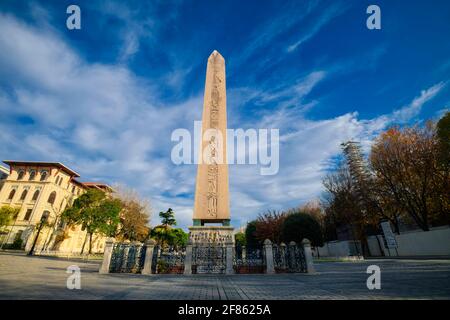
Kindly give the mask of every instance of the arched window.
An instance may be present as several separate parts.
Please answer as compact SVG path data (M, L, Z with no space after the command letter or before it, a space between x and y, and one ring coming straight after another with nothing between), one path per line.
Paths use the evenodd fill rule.
M8 200L12 200L16 192L16 189L12 189L8 197Z
M34 180L36 175L36 171L35 170L31 170L30 172L29 181L33 181Z
M41 176L40 181L45 181L47 179L48 173L48 172L44 170L42 171L41 172Z
M25 172L26 171L20 170L18 174L18 178L16 179L21 180L24 178Z
M56 193L54 190L50 195L48 199L48 203L52 204L52 206L55 202L56 198Z
M20 199L21 201L25 200L25 199L27 195L28 191L26 188L22 193Z
M35 201L37 200L40 193L40 190L36 190L33 195L32 200Z

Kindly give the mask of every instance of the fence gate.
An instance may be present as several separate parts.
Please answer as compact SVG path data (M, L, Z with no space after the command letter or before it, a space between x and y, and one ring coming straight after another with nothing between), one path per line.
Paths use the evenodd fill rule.
M273 248L274 265L276 273L286 273L284 272L293 273L307 272L306 260L305 257L303 247L295 244L285 245L284 243L280 245L274 245Z
M145 259L146 246L142 244L138 244L116 243L113 247L110 266L110 273L140 273L143 267Z
M226 267L226 247L222 245L204 244L193 245L192 256L192 273L196 274L205 273L211 273L220 274L225 273Z
M235 246L234 265L234 269L235 273L264 273L266 265L265 262L265 251L262 246L258 246L254 247L250 246Z
M162 248L159 246L155 246L154 253L152 263L152 273L165 274L182 274L184 271L184 264L186 253L185 248L179 248L171 246Z

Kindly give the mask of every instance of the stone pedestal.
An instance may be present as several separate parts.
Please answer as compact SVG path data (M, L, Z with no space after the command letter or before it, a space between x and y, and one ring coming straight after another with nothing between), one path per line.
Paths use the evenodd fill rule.
M306 263L307 269L307 273L313 274L315 273L315 269L314 267L312 254L311 249L311 244L309 240L307 239L303 239L302 244L304 252Z
M230 226L193 226L189 228L190 233L189 244L186 250L185 270L184 274L192 274L192 264L194 263L192 253L193 249L197 247L210 246L216 247L224 253L225 255L223 262L224 272L226 274L230 274L234 273L233 265L234 251L234 239L233 232L234 228ZM205 272L201 270L199 265L196 265L197 269L197 273L210 273L211 270ZM211 263L213 263L216 257L211 255ZM208 259L208 257L203 257L203 259ZM210 263L206 262L207 266Z
M109 273L110 266L112 254L112 252L114 244L114 239L112 238L108 238L106 241L105 246L102 264L99 270L99 271L100 274L104 274Z
M189 227L190 235L189 235L191 243L194 245L197 244L216 244L225 245L230 243L234 245L234 239L233 232L234 228L230 226L193 226Z
M269 274L274 274L275 272L274 264L273 251L272 242L268 239L267 238L264 242L264 246L266 263L266 273Z
M152 239L146 241L146 252L143 269L142 268L141 274L150 275L152 271L152 266L154 249L156 242Z
M186 247L186 254L184 264L184 274L187 275L191 275L192 273L192 261L193 247L191 242L189 241L187 246Z

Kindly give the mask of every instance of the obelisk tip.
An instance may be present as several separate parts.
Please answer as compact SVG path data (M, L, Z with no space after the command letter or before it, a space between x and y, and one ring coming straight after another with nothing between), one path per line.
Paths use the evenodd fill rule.
M209 57L211 59L222 58L220 59L224 60L223 56L216 50L214 50Z

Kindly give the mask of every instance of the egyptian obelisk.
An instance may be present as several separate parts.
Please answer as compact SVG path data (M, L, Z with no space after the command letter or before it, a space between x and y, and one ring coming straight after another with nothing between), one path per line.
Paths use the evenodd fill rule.
M232 227L230 227L229 192L228 179L228 170L226 146L227 113L226 104L225 60L220 53L214 50L208 59L207 65L202 120L202 131L199 152L199 159L196 183L193 222L194 226L190 228L191 238L194 242L221 242L232 241ZM220 223L222 226L206 226L207 223Z

